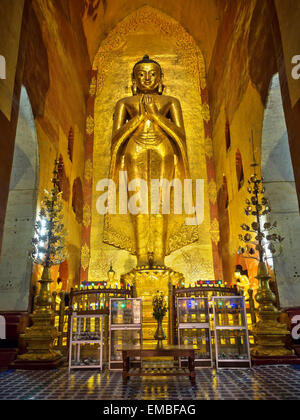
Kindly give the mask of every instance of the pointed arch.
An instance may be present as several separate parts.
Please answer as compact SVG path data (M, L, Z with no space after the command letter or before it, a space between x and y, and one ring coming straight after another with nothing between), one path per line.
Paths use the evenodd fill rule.
M93 70L98 72L98 80L97 89L100 90L104 80L107 76L116 58L118 58L119 49L124 48L124 43L126 43L126 39L131 33L135 33L138 29L146 26L150 24L155 27L158 34L175 39L178 48L187 64L186 68L194 77L194 81L200 94L200 89L206 87L206 71L204 58L202 53L192 36L183 28L181 24L174 19L159 10L146 5L138 9L124 19L113 29L102 43L94 59L93 66Z
M92 210L92 223L82 228L82 254L84 263L81 267L81 279L86 282L89 275L93 276L97 275L98 265L96 264L95 251L101 249L101 232L95 231L93 220L99 219L99 215L95 214L93 202L93 184L96 179L106 178L110 160L110 142L113 106L117 101L123 97L131 95L131 74L133 65L146 53L159 62L165 70L166 94L180 98L184 114L194 123L186 124L187 138L192 140L187 142L188 152L194 172L202 170L201 175L191 177L203 179L206 174L208 183L216 183L214 161L211 144L212 131L206 81L206 72L204 59L201 51L192 36L174 19L158 10L148 6L144 6L134 12L119 23L109 34L100 46L94 60L93 65L88 104L88 109L86 133L84 192L84 205ZM204 240L211 239L212 256L206 276L223 279L220 251L219 230L217 200L207 200L209 204L209 210L206 224L209 228ZM93 159L102 155L101 165L97 164ZM196 151L192 151L192 144L197 144ZM194 113L185 112L192 106ZM118 238L127 232L117 232ZM201 158L202 166L198 162Z
M32 262L29 256L30 252L36 214L38 185L39 164L38 153L38 143L34 118L29 98L25 87L22 87L21 91L19 112L16 135L13 162L5 221L0 269L0 309L4 311L27 311L29 302L29 294L32 266Z
M271 221L277 221L280 234L284 237L282 254L276 257L273 262L278 287L280 303L282 307L293 306L298 306L300 298L299 277L300 279L300 263L299 259L300 249L299 239L300 235L300 219L294 174L290 151L289 142L278 73L273 76L270 85L269 94L264 116L261 151L261 168L266 188L266 195L270 202L272 210L271 217Z

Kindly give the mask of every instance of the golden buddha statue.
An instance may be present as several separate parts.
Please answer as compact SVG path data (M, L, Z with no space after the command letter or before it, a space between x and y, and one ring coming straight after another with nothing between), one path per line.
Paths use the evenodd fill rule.
M182 213L174 211L174 189L160 188L158 196L154 198L151 187L152 179L161 182L167 180L174 188L174 180L181 180L182 190L178 193L183 196L184 180L190 178L189 174L184 124L180 102L175 98L163 94L163 74L160 64L146 56L134 65L132 77L132 85L133 96L124 98L118 101L115 108L111 149L112 153L110 176L117 186L117 191L121 190L119 174L127 173L126 185L130 185L131 181L137 180L134 191L129 188L126 192L129 205L135 200L134 210L127 214L127 207L118 195L119 213L115 215L107 214L105 218L104 237L104 242L129 251L137 257L137 266L164 266L165 256L174 251L197 240L199 235L196 227L186 225L186 217L192 213L186 211L186 205ZM170 200L170 212L165 214L161 209ZM145 198L143 206L140 202L141 198ZM143 188L147 186L145 195ZM139 192L139 200L135 197Z
M250 282L248 276L247 274L246 276L247 270L243 271L241 266L239 265L237 265L235 270L234 275L238 289L242 291L246 301L250 300L249 299L249 296L248 291L250 287Z

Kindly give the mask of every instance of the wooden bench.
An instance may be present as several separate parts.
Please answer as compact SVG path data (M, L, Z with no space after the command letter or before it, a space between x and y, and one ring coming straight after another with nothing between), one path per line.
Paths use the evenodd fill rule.
M151 348L143 346L142 348L138 348L126 347L122 349L123 363L123 383L127 385L128 378L131 376L189 376L192 385L195 385L195 352L193 347L183 346L167 346L161 349L159 348ZM182 368L178 365L168 366L160 365L159 363L155 364L150 364L146 366L143 362L143 358L159 357L171 357L175 358L184 357L188 358L188 368ZM141 364L141 368L132 368L130 365L130 358L136 358L140 356Z

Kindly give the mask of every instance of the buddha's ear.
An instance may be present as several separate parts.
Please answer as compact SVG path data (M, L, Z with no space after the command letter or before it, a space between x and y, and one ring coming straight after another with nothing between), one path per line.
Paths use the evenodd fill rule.
M161 95L162 95L163 92L165 87L161 81L158 86L158 94Z
M132 92L135 97L138 93L138 90L136 81L133 77L132 82Z
M162 95L163 92L165 87L163 83L163 80L164 76L162 72L161 74L161 78L158 86L158 90L157 91L159 95Z

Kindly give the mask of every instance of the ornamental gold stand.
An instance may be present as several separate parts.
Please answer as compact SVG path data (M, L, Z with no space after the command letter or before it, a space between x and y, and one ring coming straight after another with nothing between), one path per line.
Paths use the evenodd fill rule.
M294 355L293 351L285 347L286 336L290 335L286 325L279 322L280 311L274 306L276 302L276 298L269 286L269 281L271 278L268 274L266 266L264 262L260 262L258 268L258 273L256 278L259 280L259 288L255 298L259 305L257 312L258 321L253 328L253 332L256 344L251 353L254 358L261 358L261 363L264 358L273 358L274 360L279 357L285 356L293 356ZM258 359L253 361L257 364Z
M56 368L62 364L63 360L62 354L60 352L53 349L54 340L58 338L60 334L54 326L54 319L55 315L52 309L52 298L50 288L50 284L53 282L50 276L50 270L48 267L44 267L42 277L39 282L41 285L39 294L36 299L35 309L31 317L33 325L26 329L25 333L21 335L27 345L27 349L26 353L19 355L17 360L9 367L13 369L49 369Z
M49 285L53 282L50 275L50 267L61 263L66 260L65 241L66 232L64 228L62 211L63 207L61 196L58 185L58 173L60 162L56 159L54 164L53 177L51 180L53 186L50 192L45 191L45 194L39 215L39 219L35 225L35 235L32 241L33 247L32 258L34 263L44 266L41 280L39 282L41 286L39 294L36 298L34 313L30 315L33 325L25 330L25 333L21 335L27 345L27 350L25 354L19 355L17 359L11 366L11 368L27 369L48 369L55 368L63 362L62 354L58 351L54 350L54 340L58 338L60 334L54 326L54 321L55 315L52 309L52 297Z
M158 288L165 296L169 296L169 284L175 284L183 282L184 278L182 274L176 272L171 269L164 266L149 266L136 267L130 272L122 276L124 284L132 284L136 289L136 296L143 296L143 343L152 345L154 347L156 346L157 342L154 337L157 327L157 323L153 316L153 310L152 303L153 295L157 292ZM170 307L168 310L168 316L165 316L162 322L162 327L167 334L167 339L170 335L170 315Z
M265 262L268 258L266 248L274 256L284 238L278 234L274 233L277 226L277 222L266 221L264 218L271 213L271 209L268 199L264 196L265 192L265 188L263 184L263 179L258 176L255 169L254 173L248 181L248 190L250 197L246 201L247 205L245 209L245 215L256 218L250 225L244 223L241 227L245 234L238 237L245 245L239 248L239 252L246 258L251 258L258 261L258 270L256 278L259 280L259 287L255 298L259 305L257 312L257 316L258 320L255 324L252 329L255 341L255 345L251 352L253 364L268 364L293 363L297 359L294 355L293 351L286 347L286 340L289 333L286 325L279 322L279 318L281 313L276 307L276 298L270 288L269 283L270 278ZM254 149L253 137L252 135L253 155L253 163L251 167L256 168L258 165L255 158Z

